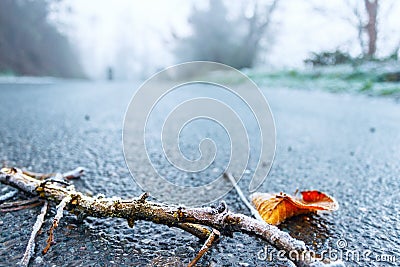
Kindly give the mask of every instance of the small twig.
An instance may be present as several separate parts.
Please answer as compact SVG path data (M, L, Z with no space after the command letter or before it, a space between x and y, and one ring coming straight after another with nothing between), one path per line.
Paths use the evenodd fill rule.
M63 179L69 180L78 178L84 175L84 173L86 170L85 168L81 167L77 167L77 168L71 171L63 173L62 176L65 178Z
M45 248L43 249L42 253L45 254L47 253L54 241L54 235L53 231L58 227L58 224L61 219L63 216L63 212L66 205L70 203L72 198L70 197L72 196L68 195L57 205L57 209L55 217L54 217L52 226L50 228L49 232L49 236L47 240L47 244Z
M34 178L39 180L43 180L54 176L56 174L54 173L46 173L48 174L43 173L39 173L33 172L26 170L22 170L22 173L26 175Z
M188 267L192 267L196 265L196 264L201 258L211 247L214 242L215 241L219 239L220 233L218 230L214 229L213 230L196 256L187 266Z
M145 203L146 199L151 195L147 192L142 193L139 197L139 200L143 203Z
M38 215L35 223L29 240L24 255L19 264L22 266L28 266L31 258L33 256L35 247L35 241L36 237L42 226L44 222L45 215L47 214L48 205L48 201L44 201L44 204L39 215Z
M14 197L18 192L19 191L14 190L16 191L11 191L5 194L0 196L0 203L2 203Z
M18 211L20 210L32 208L40 205L44 202L41 201L36 201L38 202L35 202L31 204L27 205L23 205L12 208L5 209L1 209L1 212L9 212Z
M32 198L27 200L23 200L11 202L4 203L0 205L0 208L1 212L7 212L16 211L28 208L35 207L41 204L43 202L39 201L39 197L34 197Z
M35 202L39 201L39 197L35 197L25 200L21 200L10 202L4 203L0 205L0 208L9 208L16 207L24 205L31 204Z
M202 240L205 240L211 235L212 231L208 230L210 229L206 227L198 224L186 223L180 223L182 224L178 224L177 227L197 237Z
M261 221L264 221L258 212L249 202L238 185L235 179L232 175L231 173L225 173L224 176L229 179L230 183L231 182L240 198L250 211L253 216L257 219Z
M40 173L32 172L27 170L23 170L22 173L29 176L40 180L44 180L53 177L57 177L55 176L59 175L65 179L68 180L75 179L80 177L85 174L84 173L86 169L82 167L77 167L76 169L66 172L62 174L58 173Z
M44 184L51 183L57 183L67 186L68 186L72 185L67 182L61 181L63 180L51 179L46 179L48 180L44 180L40 185L40 187L42 187L46 185Z

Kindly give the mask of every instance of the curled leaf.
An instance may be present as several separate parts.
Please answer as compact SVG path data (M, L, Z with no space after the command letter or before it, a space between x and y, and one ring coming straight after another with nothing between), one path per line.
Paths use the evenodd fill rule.
M315 190L313 191L305 191L301 192L301 198L297 198L283 193L276 194L266 193L257 193L252 194L251 199L253 204L265 222L275 225L279 224L288 218L301 214L312 213L319 210L332 211L337 210L339 206L336 200L332 197L324 193Z

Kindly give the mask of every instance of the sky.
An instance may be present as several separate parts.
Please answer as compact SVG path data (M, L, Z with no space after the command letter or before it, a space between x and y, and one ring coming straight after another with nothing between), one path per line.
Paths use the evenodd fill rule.
M105 76L107 67L114 67L117 77L129 79L136 78L146 78L156 71L172 64L177 63L172 53L174 46L173 34L180 36L190 35L190 27L188 23L188 18L194 4L199 9L208 7L208 1L192 0L149 0L145 1L129 0L117 0L113 1L103 0L64 0L53 15L53 19L68 36L77 49L82 59L83 66L90 77L100 79ZM307 0L281 0L272 18L273 23L266 39L272 40L268 46L266 52L262 54L258 67L279 68L297 68L303 66L303 60L313 52L332 50L339 48L348 51L353 55L357 55L361 52L357 39L357 31L348 20L354 21L350 6L362 4L362 0L335 0L329 1ZM396 45L400 43L400 17L393 14L400 14L400 4L392 0L381 0L380 20L381 28L378 45L378 55L388 55ZM243 1L224 1L233 15L243 8ZM268 4L268 0L260 1Z

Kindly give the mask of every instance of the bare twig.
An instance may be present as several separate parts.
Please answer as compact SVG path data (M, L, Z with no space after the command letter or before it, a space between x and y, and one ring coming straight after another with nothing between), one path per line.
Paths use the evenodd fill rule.
M218 230L214 229L213 230L196 256L187 266L188 267L192 267L196 265L196 264L201 258L210 248L214 242L215 241L219 238L220 234L220 233Z
M39 173L33 172L26 170L22 170L23 174L27 175L34 178L41 180L43 180L60 175L62 177L67 180L74 179L81 177L83 174L84 176L85 168L81 167L77 167L77 168L71 171L66 172L62 174L58 173Z
M71 184L67 182L57 179L50 179L52 178L44 180L41 184L41 188L42 187L47 183L57 183L61 184L65 186L70 186Z
M86 168L81 167L77 167L77 168L71 171L63 173L62 175L65 179L69 180L78 178L84 175L85 169Z
M47 240L47 244L45 248L43 249L42 253L45 254L47 253L51 246L54 242L54 231L58 226L59 221L60 221L63 216L63 212L67 204L69 204L71 200L71 196L69 195L66 196L66 197L62 199L62 201L58 204L55 217L54 217L52 226L50 228L49 232L49 236Z
M204 227L208 226L221 232L221 234L230 235L235 232L240 232L259 237L274 246L279 250L283 250L289 252L294 252L299 256L295 261L296 266L327 266L311 256L315 254L307 249L304 242L292 238L289 234L284 232L273 226L247 216L229 211L224 201L216 208L207 207L201 208L191 208L160 203L149 201L144 197L128 199L123 200L116 197L110 198L86 196L80 192L76 191L73 186L63 187L56 183L45 183L42 187L43 181L39 180L22 173L19 169L13 168L4 168L0 170L0 182L14 187L34 196L38 195L42 198L57 203L61 203L58 210L62 207L74 214L85 214L89 216L102 218L107 217L113 217L124 218L131 224L137 220L142 220L151 221L155 223L184 229L187 228L187 224L195 224Z
M37 196L26 200L21 200L10 202L4 203L0 205L0 208L10 208L25 205L31 204L40 200L41 199Z
M17 211L23 209L34 207L39 205L43 202L41 201L40 201L39 197L33 197L33 198L25 200L21 200L17 201L4 203L0 205L0 211L2 212L6 212Z
M14 207L5 209L1 209L1 212L9 212L18 211L20 210L32 208L40 205L44 202L41 201L37 201L30 204L26 205L21 205Z
M34 178L39 180L43 180L54 176L56 174L54 173L40 173L32 172L24 169L23 168L22 173L26 175Z
M5 194L0 196L0 203L2 203L14 197L18 192L19 191L11 191Z
M257 219L261 221L263 221L262 217L260 215L256 209L251 205L245 196L240 188L237 184L236 180L234 178L231 173L225 173L224 176L229 179L230 183L231 182L242 201L247 207L250 211L253 216Z
M178 224L177 227L187 232L188 232L202 240L206 240L209 237L212 232L208 228L198 224L188 223L181 223L183 224Z
M28 266L30 261L30 258L33 256L35 247L35 241L36 237L42 226L43 225L45 216L47 212L48 206L48 202L44 200L44 204L39 215L38 214L37 219L33 227L33 231L32 232L27 246L23 257L19 264L22 266Z

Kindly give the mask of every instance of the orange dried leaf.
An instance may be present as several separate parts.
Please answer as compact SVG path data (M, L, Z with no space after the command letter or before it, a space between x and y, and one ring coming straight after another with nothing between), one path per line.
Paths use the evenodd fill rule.
M275 225L279 224L288 218L301 214L311 213L320 210L332 211L337 210L339 206L336 200L332 197L324 193L317 191L301 191L302 198L298 198L282 193L276 194L255 192L251 197L252 202L258 212L265 222Z

